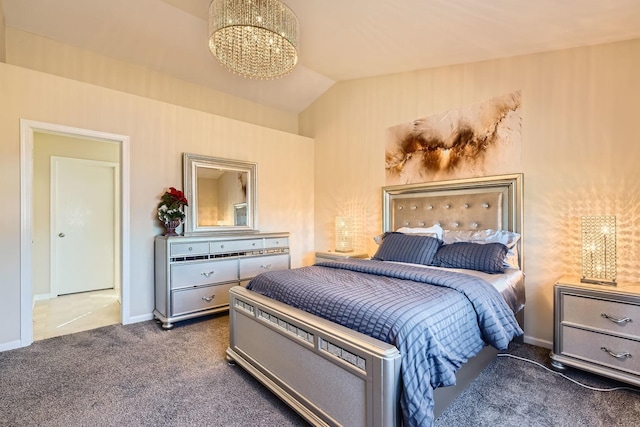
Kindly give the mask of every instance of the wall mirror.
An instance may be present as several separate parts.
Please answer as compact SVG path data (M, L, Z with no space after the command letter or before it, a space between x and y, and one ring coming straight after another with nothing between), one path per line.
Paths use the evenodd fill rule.
M183 176L184 192L189 204L185 209L186 217L184 227L184 235L190 235L221 232L251 232L256 231L257 225L257 164L249 162L211 157L187 153L183 153Z

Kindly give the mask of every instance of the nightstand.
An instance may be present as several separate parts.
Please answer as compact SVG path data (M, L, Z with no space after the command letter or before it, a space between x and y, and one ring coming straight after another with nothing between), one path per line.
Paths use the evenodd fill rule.
M578 368L638 386L640 386L640 283L619 283L615 286L585 284L580 282L578 278L564 277L554 285L554 341L551 356L553 368L561 370L568 366Z
M319 262L334 261L342 259L357 258L367 258L369 257L367 253L354 251L350 252L321 251L315 253L315 262Z

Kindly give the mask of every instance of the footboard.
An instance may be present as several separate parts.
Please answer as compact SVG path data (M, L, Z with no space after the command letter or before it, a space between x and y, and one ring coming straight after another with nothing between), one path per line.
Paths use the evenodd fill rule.
M247 290L237 285L230 292L230 345L227 351L227 357L245 369L312 424L318 426L362 426L373 427L400 426L399 396L400 390L400 354L395 347Z

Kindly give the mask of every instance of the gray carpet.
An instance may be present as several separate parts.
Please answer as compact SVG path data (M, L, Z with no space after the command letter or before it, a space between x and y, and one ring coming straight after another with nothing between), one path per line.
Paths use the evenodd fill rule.
M524 361L507 357L497 357L480 375L452 404L435 423L436 427L498 426L503 427L575 427L579 426L600 427L640 427L640 393L626 390L607 392L590 391L554 373L549 372L543 368ZM546 367L550 366L549 350L529 345L512 343L507 353L536 361ZM595 388L630 387L629 385L570 368L564 375Z
M0 426L306 426L305 422L240 368L227 365L223 356L228 340L228 316L220 315L180 323L171 331L164 331L153 321L124 326L117 325L36 342L29 347L0 353ZM498 358L435 423L437 427L472 426L635 426L640 424L640 395L630 392L599 393L588 391L540 368L518 360ZM527 345L512 345L511 353L548 363L547 350ZM572 376L599 387L621 384L571 370Z
M296 426L305 425L303 420L238 367L229 366L225 360L225 351L228 344L228 315L181 322L172 331L164 331L153 321L124 326L117 325L36 342L29 347L0 353L0 426L92 426Z

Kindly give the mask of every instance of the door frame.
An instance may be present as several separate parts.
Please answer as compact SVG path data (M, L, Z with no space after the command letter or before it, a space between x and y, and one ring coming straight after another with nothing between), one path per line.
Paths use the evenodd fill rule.
M20 152L21 174L20 195L21 211L20 220L21 224L20 235L20 298L21 309L20 346L29 346L33 341L32 258L33 194L33 154L34 136L35 132L70 136L116 143L120 144L120 245L121 323L125 325L131 323L130 312L130 158L130 140L129 136L103 132L25 119L20 119Z
M51 226L50 231L50 285L49 294L50 298L57 298L59 295L59 284L57 280L56 272L57 262L56 258L58 253L57 246L58 241L55 237L56 213L56 207L55 198L57 182L57 170L61 163L80 163L97 166L107 167L113 169L114 175L113 183L114 187L113 196L114 220L113 229L114 255L113 263L114 271L114 288L120 295L120 289L118 273L119 265L117 258L119 251L118 245L119 213L119 183L120 179L119 172L119 163L96 160L83 159L58 156L51 156L50 163L50 222Z

